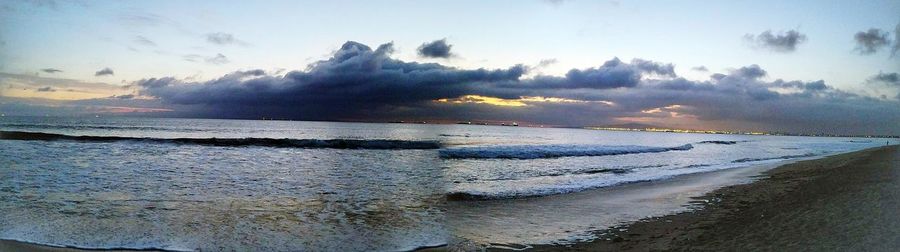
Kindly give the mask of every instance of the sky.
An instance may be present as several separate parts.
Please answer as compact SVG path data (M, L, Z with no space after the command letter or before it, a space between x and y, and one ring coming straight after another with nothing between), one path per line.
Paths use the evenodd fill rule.
M678 128L852 134L900 134L900 2L890 1L522 1L0 1L0 111L1 115L108 116L135 116L363 121L423 120L439 122L474 121L556 126L596 126L635 123Z

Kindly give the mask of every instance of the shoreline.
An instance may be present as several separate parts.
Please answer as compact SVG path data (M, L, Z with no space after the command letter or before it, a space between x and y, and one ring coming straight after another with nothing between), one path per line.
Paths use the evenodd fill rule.
M154 248L86 248L74 246L68 246L45 244L9 239L0 239L0 251L16 251L39 252L80 252L93 251L116 252L152 251L157 252L169 252L180 251L178 250L169 250Z
M900 160L900 146L892 145L851 152L791 163L763 172L764 177L751 183L723 187L696 198L695 210L658 217L652 217L597 232L598 239L566 245L532 245L531 251L624 251L673 250L793 250L802 249L825 250L890 250L900 245L900 231L893 227L900 226Z
M728 245L714 239L728 238L718 235L710 237L710 234L735 233L734 226L744 226L754 223L746 209L755 214L760 210L764 212L794 210L791 206L772 206L774 200L799 197L795 193L809 187L822 187L821 180L843 174L838 173L852 167L875 165L874 169L883 171L885 166L895 168L887 170L894 180L888 180L898 189L888 210L900 209L900 159L900 146L894 145L824 156L813 159L803 159L758 166L752 180L708 191L690 199L689 210L656 217L651 217L593 232L597 238L591 241L559 245L529 244L526 250L546 251L569 250L595 251L600 250L716 250L754 247L739 247L735 244ZM48 245L0 238L0 251L74 252L83 251L168 251L152 248L139 249L125 248L83 248ZM626 185L622 188L635 187L647 188L657 184L676 183L680 180L695 180L717 174L737 173L730 169L696 174L687 174L668 181L652 181ZM573 201L592 200L590 195L609 194L611 189L601 189L561 196L550 196L525 200L530 201L540 201L557 198L577 198ZM886 248L900 246L900 231L894 231L886 236L889 240L883 243ZM413 251L447 251L447 245L418 247ZM858 169L853 173L869 179L870 169ZM832 181L823 185L827 188L842 186ZM852 185L860 180L837 180L842 183ZM900 226L900 217L888 222ZM763 247L763 249L782 249L787 247ZM772 230L758 230L758 232L769 232ZM488 250L502 250L497 247ZM814 201L820 198L807 198Z

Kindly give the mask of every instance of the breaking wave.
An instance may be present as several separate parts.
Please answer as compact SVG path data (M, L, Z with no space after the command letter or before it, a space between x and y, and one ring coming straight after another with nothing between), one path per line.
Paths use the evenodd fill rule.
M697 143L700 144L715 144L728 145L732 145L743 142L748 142L746 141L732 141L714 140L711 140L707 141L702 141Z
M292 139L284 138L280 139L266 138L155 138L108 136L75 136L59 134L34 132L0 131L0 139L7 140L66 141L99 142L137 141L155 143L186 144L213 146L227 146L231 147L252 146L288 148L321 148L344 149L437 149L442 147L438 141L418 141L375 139L368 140L350 139Z
M564 157L587 156L599 156L662 152L675 151L683 151L693 149L691 143L674 147L625 146L591 145L522 145L500 146L468 147L453 148L443 149L439 151L440 157L451 159L531 159Z
M760 158L745 158L732 161L732 163L743 163L747 162L764 161L769 160L784 159L788 159L806 157L811 157L817 155L813 153L805 153L807 154L795 155L788 155L776 157Z
M14 242L29 245L38 246L37 251L69 251L69 249L75 250L96 251L148 251L171 252L192 251L194 250L168 248L148 246L148 247L94 247L63 245L48 243L32 242L27 240L13 239L0 239L2 241Z

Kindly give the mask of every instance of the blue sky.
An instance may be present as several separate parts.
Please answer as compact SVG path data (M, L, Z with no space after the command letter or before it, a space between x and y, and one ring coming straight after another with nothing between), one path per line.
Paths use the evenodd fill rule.
M109 78L94 78L94 71L106 67L115 67L117 79L130 81L153 76L192 76L198 74L208 79L241 68L283 69L302 69L348 40L371 44L394 41L401 59L416 59L415 48L422 42L446 37L460 56L444 63L465 68L482 67L497 68L555 58L559 62L544 71L550 74L560 74L571 68L595 66L612 57L627 59L635 57L674 63L680 73L689 74L689 67L704 65L714 72L750 64L762 65L776 78L810 80L823 79L835 86L853 88L875 72L896 70L900 61L888 58L888 51L870 57L854 54L853 33L873 27L889 30L900 21L900 1L792 1L564 1L557 3L542 1L270 1L261 3L242 1L99 1L34 4L24 1L9 1L16 11L4 15L3 38L6 42L4 72L25 74L48 66L65 70L58 77L110 82ZM810 38L793 53L782 54L751 48L741 37L746 34L755 34L767 30L780 31L796 29ZM205 42L203 35L215 32L230 33L248 46L215 46ZM214 65L185 62L181 56L188 54L214 55L218 53L228 56L229 64ZM138 35L156 43L155 47L134 43Z
M12 76L24 75L114 86L126 86L147 78L171 77L196 82L209 81L239 70L261 69L275 75L293 70L306 70L309 64L330 58L346 41L355 41L373 47L393 41L392 58L408 62L433 62L461 69L504 69L519 64L533 66L544 60L553 59L555 63L532 69L528 75L564 76L570 70L597 67L616 56L626 62L634 58L673 64L678 77L694 81L704 81L713 73L729 73L742 67L757 64L768 73L761 79L769 82L779 79L809 82L823 80L830 87L861 95L889 100L896 91L889 85L868 85L875 74L897 72L900 67L900 56L891 57L891 44L882 47L876 53L864 55L855 50L854 34L874 28L888 33L891 41L900 20L900 1L450 1L53 1L0 1L0 72ZM777 36L791 30L805 37L789 52L773 50L747 39L747 35L757 36L768 29ZM444 38L452 47L452 58L426 58L417 54L417 48L424 43ZM220 45L209 41L210 34L228 35L235 40ZM102 68L113 69L113 75L95 75ZM41 98L45 93L31 92L32 97ZM691 70L704 65L709 72ZM40 71L48 68L62 70L54 73ZM43 98L59 98L61 93Z

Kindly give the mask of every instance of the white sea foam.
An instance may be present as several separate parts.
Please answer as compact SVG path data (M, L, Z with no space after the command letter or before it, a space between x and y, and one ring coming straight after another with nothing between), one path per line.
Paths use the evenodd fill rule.
M593 189L630 183L661 180L668 179L680 175L721 170L779 161L774 159L753 162L734 163L700 166L695 165L679 167L672 167L656 169L638 169L628 173L575 174L564 176L557 176L535 177L513 181L476 181L471 183L461 184L450 190L447 195L448 200L490 200L535 197L578 192Z
M445 158L474 159L530 159L583 156L600 156L630 154L645 153L655 153L673 151L685 151L693 148L692 144L686 144L681 146L671 147L661 147L639 146L628 145L622 146L598 145L517 145L499 146L465 147L449 148L440 150L440 157Z

